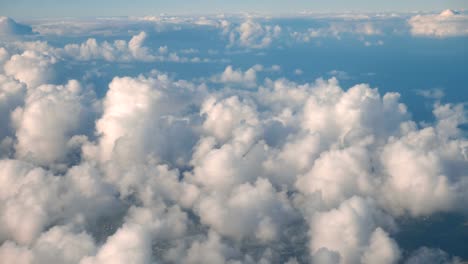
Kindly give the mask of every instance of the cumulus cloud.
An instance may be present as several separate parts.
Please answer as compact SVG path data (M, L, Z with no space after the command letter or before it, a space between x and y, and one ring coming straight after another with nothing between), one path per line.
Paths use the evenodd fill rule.
M444 37L449 37L464 36L468 35L468 16L463 13L459 13L455 11L449 9L443 11L439 14L425 15L417 15L410 18L408 22L411 28L411 33L416 36L423 36L443 38Z
M156 154L155 158L162 157L167 159L172 156L175 160L180 159L187 154L177 151L182 149L170 147L173 143L167 142L166 136L172 135L176 137L186 138L179 142L181 148L186 150L191 148L191 133L190 123L177 114L181 111L195 100L197 96L191 97L193 91L198 87L185 81L174 82L166 75L157 73L157 76L148 78L141 76L135 79L128 77L121 78L117 77L109 84L109 89L103 103L103 116L96 121L96 131L100 136L99 143L94 146L87 146L84 152L101 161L106 161L113 157L121 157L123 161L129 161L144 160L147 155ZM128 148L133 150L129 153Z
M388 234L380 228L377 228L371 235L369 247L365 251L362 257L362 263L374 263L378 262L383 263L397 263L400 257L400 251L397 244L393 239L389 238Z
M65 86L43 85L29 91L25 99L25 105L14 110L12 114L12 118L16 131L17 143L15 147L17 157L34 162L40 165L51 165L56 162L66 162L68 152L82 139L73 136L79 136L80 132L86 133L87 128L85 124L87 120L86 112L89 111L85 107L92 107L92 98L86 98L86 94L83 94L81 85L77 81L71 80ZM35 142L41 142L36 145Z
M219 233L238 240L249 237L257 239L261 241L268 242L276 239L280 236L280 231L291 219L293 209L289 204L284 193L276 193L269 181L265 179L258 179L254 185L247 183L236 187L228 197L222 197L215 193L206 197L202 197L200 202L197 206L202 222L211 226Z
M123 40L117 40L113 43L105 42L98 44L96 39L89 39L85 42L79 45L77 44L69 44L64 47L64 52L69 55L81 60L102 59L110 61L128 61L132 60L151 61L155 60L155 56L151 55L148 48L143 46L143 43L147 36L145 32L141 32L134 36L127 42Z
M290 36L295 40L301 42L309 42L315 39L322 38L331 38L329 37L340 39L347 35L352 35L362 37L377 36L384 35L384 26L382 25L382 21L376 19L368 18L363 19L357 19L353 20L343 19L333 19L331 20L327 19L323 21L319 20L326 25L320 25L313 27L308 28L306 31L291 31Z
M340 257L340 263L372 263L376 259L383 263L396 263L399 257L399 251L395 243L379 226L391 227L392 220L381 211L370 201L357 197L353 197L345 201L337 208L326 212L316 213L311 220L310 238L311 236L311 254L317 253L324 254L318 250L325 248L329 252L336 252ZM359 248L368 247L361 256Z
M24 97L26 92L25 86L19 82L10 77L4 75L0 75L0 122L2 125L2 129L0 129L0 141L6 137L12 135L13 131L12 126L10 120L10 115L13 110L17 107L23 104Z
M99 60L139 66L177 56L163 43L153 50L144 45L146 32L135 34L129 41L119 40L112 42L90 39L82 43L55 47L45 42L21 42L0 48L0 148L0 262L37 263L282 263L419 263L458 260L440 250L424 248L411 252L397 244L400 220L429 217L446 213L465 213L468 199L468 142L464 128L468 120L466 105L434 103L433 121L424 123L413 120L407 106L401 102L400 94L391 92L384 93L366 83L343 87L335 77L300 84L282 77L275 79L283 67L255 65L249 68L230 64L219 74L186 80L156 70L143 72L137 67L122 76L109 75L104 86L82 76L57 78L61 64L89 66L98 72ZM204 27L226 30L234 46L255 48L268 47L283 30L250 19L239 23L211 23L218 20L207 17L196 21ZM345 72L333 71L327 75L347 78ZM439 99L439 93L432 91L422 95ZM193 48L180 54L204 53ZM367 27L361 34L378 34ZM270 76L259 82L259 74Z
M230 65L225 68L225 70L219 75L211 77L213 81L228 84L237 85L249 87L255 87L257 79L257 72L262 71L264 67L260 65L256 65L246 70L245 72L240 69L235 69Z
M70 264L77 263L85 256L94 252L96 247L93 238L88 234L84 232L80 233L73 233L69 227L61 226L55 226L41 235L31 248L15 244L14 242L8 241L0 248L0 260L7 262L24 263L65 263Z
M382 152L382 163L388 174L384 196L390 209L397 213L408 212L414 215L427 215L439 211L445 211L456 205L457 197L463 196L458 188L463 188L464 184L463 177L449 168L448 163L457 163L457 160L463 163L467 160L465 156L466 141L462 139L453 141L448 139L459 133L458 124L466 122L466 114L460 109L454 109L447 104L433 109L438 120L436 127L430 127L415 131L411 124L408 128L407 134L397 139L391 139ZM418 185L422 189L417 192L408 192ZM444 114L451 113L449 117ZM408 164L408 160L413 161Z
M233 28L230 23L221 24L225 27L224 32L228 35L229 41L229 46L237 46L251 48L264 48L270 46L273 41L281 35L282 29L279 25L263 25L262 23L254 21L253 19L247 19L247 20L238 25Z
M91 38L80 44L67 44L61 49L57 50L58 54L65 57L70 57L80 61L101 60L113 62L127 62L138 61L145 62L166 61L184 63L190 62L195 63L206 62L210 60L206 58L181 56L180 56L175 52L169 52L168 46L161 46L155 51L144 45L144 43L147 37L147 33L143 31L138 34L131 37L130 41L122 40L115 40L113 43L105 41L100 44L96 39Z
M268 80L257 90L231 95L232 91L210 92L202 85L174 79L155 71L147 76L114 77L102 102L102 110L92 108L97 99L75 80L63 85L43 85L30 89L7 77L5 109L12 112L15 160L3 160L0 164L3 184L2 199L1 259L7 260L16 254L28 262L32 258L48 261L102 263L136 260L145 263L158 259L188 263L204 261L236 261L247 262L290 260L278 249L292 247L299 239L304 253L293 256L322 263L373 263L377 260L395 264L401 257L401 250L392 237L398 224L397 217L403 215L414 217L458 210L466 199L464 171L455 168L466 168L466 142L458 125L467 121L463 105L435 105L436 123L421 128L412 120L396 93L379 94L378 90L362 84L343 90L335 78L300 85L284 79ZM86 127L84 120L95 120L95 126ZM67 251L79 241L80 251ZM256 246L245 250L246 241ZM103 231L101 225L110 226Z
M425 247L422 247L412 253L405 263L408 264L416 264L432 262L433 263L442 263L453 264L462 263L461 260L455 257L451 258L447 253L440 249L429 248Z
M85 164L70 169L65 176L56 176L50 172L22 161L14 160L3 160L0 162L2 187L1 204L2 215L1 217L2 227L0 231L0 238L1 242L10 241L26 246L38 243L48 227L54 226L69 225L79 231L103 216L115 213L118 203L114 198L115 194L109 186L102 181L95 169ZM53 243L66 242L56 238L55 242L50 242L54 247ZM82 237L89 237L84 233ZM87 238L92 244L93 240Z
M29 26L18 23L14 20L8 17L0 17L0 36L6 37L10 37L26 35L32 34L32 28Z
M57 63L57 58L50 54L33 50L25 50L22 54L18 54L14 55L5 63L4 68L5 74L11 76L20 81L24 83L29 87L33 87L50 82L55 78L55 70L52 66Z
M434 88L435 89L417 90L416 89L416 93L421 96L425 98L438 100L442 99L445 95L444 91L442 89Z

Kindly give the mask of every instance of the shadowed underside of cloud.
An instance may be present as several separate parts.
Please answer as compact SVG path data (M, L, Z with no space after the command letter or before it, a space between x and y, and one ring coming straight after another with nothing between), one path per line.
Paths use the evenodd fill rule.
M281 76L282 66L267 67L257 64L250 67L223 65L218 72L198 79L186 80L156 70L111 75L104 96L97 97L96 85L85 78L64 76L64 82L58 81L62 65L74 74L80 62L96 72L110 64L125 67L133 63L139 65L172 60L166 46L151 49L143 44L148 34L138 30L129 40L88 40L81 43L55 47L45 42L13 42L0 49L0 263L78 263L82 264L117 263L455 263L460 260L440 249L426 247L425 241L419 241L417 249L409 251L400 245L398 240L402 219L419 221L446 213L462 215L467 213L468 191L468 140L464 127L468 121L465 104L440 103L443 93L438 90L417 92L423 96L435 99L432 122L422 124L414 120L397 92L383 93L367 84L358 84L345 87L334 77L305 82L297 82ZM196 21L200 25L222 29L219 38L227 38L227 51L230 45L258 50L270 46L285 28L260 24L249 18L236 24L215 23L206 18ZM382 34L371 26L350 27L365 35ZM344 76L343 72L333 71L330 75ZM260 78L271 72L277 77ZM458 15L444 12L449 17Z

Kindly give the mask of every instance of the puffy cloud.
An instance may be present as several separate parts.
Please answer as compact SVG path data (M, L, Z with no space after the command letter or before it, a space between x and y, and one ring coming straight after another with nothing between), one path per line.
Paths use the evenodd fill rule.
M3 65L5 61L7 61L9 58L9 54L7 50L3 47L0 47L0 64ZM3 71L3 69L0 69L0 71Z
M399 252L393 241L378 226L384 226L391 227L393 222L391 218L377 208L375 204L371 201L355 196L344 202L336 209L326 212L315 213L311 221L311 228L309 232L311 239L311 254L325 254L319 250L324 248L329 251L326 258L335 258L332 252L336 252L340 257L340 263L361 263L361 258L364 263L371 263L374 259L379 258L379 262L394 263L398 260ZM363 255L361 249L367 247Z
M0 130L0 141L4 139L6 136L10 136L15 133L13 133L13 129L10 123L10 115L13 110L17 107L23 104L26 91L24 85L16 81L10 77L5 76L0 74L0 123L2 124L2 128Z
M2 205L1 209L3 213L1 219L2 224L1 235L1 240L13 239L20 243L30 243L41 233L43 228L51 221L58 217L57 211L52 210L60 206L57 202L58 198L57 196L58 178L51 177L44 171L40 169L35 170L32 166L15 161L2 160L0 164L2 168ZM49 219L49 212L51 218Z
M235 69L230 65L225 68L225 70L221 74L212 78L213 81L216 82L241 85L249 87L255 87L257 79L257 71L262 71L263 67L259 65L254 66L250 68L244 72L239 69Z
M279 37L282 31L281 27L278 25L263 25L259 22L257 22L252 19L248 19L233 29L229 30L224 29L228 32L230 46L236 46L251 48L264 48L270 46L273 40ZM225 26L229 28L230 24L225 24Z
M309 98L304 107L304 113L303 126L308 130L312 132L318 132L323 136L337 140L343 143L359 140L371 135L376 140L383 139L397 132L400 122L408 118L406 107L398 101L400 96L395 93L388 93L381 97L376 89L372 89L366 85L356 85L344 93L341 89L332 86L336 85L335 79L331 79L332 81L329 86L325 84L324 88L315 90L316 95ZM321 118L315 118L318 114Z
M326 248L320 248L313 256L313 261L314 263L323 264L329 264L340 263L341 256L340 255L340 254L335 251L331 251Z
M375 19L368 18L364 19L349 20L339 18L341 19L323 20L318 20L326 25L312 27L307 29L307 31L294 31L290 32L290 36L295 40L301 42L309 42L315 39L322 38L327 38L331 37L335 38L340 39L345 36L350 35L357 36L361 38L365 37L374 36L384 35L384 27L382 21Z
M8 241L3 243L0 247L0 260L2 260L2 262L8 263L29 264L33 263L34 255L27 249L22 247L18 247L17 245L10 241Z
M9 75L22 82L28 85L28 87L34 87L43 84L47 83L53 80L55 76L55 71L53 66L57 61L56 57L50 54L45 53L32 50L25 50L22 54L18 54L11 56L10 60L5 63L4 68L5 74Z
M148 61L154 61L156 57L152 55L147 47L143 46L143 44L147 36L147 34L143 31L132 37L130 41L118 40L114 41L114 43L104 42L100 44L94 39L89 39L85 42L79 45L77 44L69 44L64 47L64 51L66 54L76 58L79 60L88 60L103 59L109 61L129 61L133 60Z
M52 80L54 70L49 66L61 62L67 62L68 60L89 61L104 61L125 63L136 62L145 62L166 61L182 63L196 63L209 62L210 58L202 58L195 56L190 57L184 55L189 53L183 52L184 56L177 55L177 52L169 52L169 48L166 45L154 50L144 44L148 36L144 30L139 33L132 36L129 41L121 39L114 40L113 42L105 41L99 42L94 38L89 38L80 44L70 43L62 47L54 47L44 41L14 42L7 42L8 50L0 46L0 62L6 61L10 55L8 51L16 53L22 52L24 54L16 54L10 59L16 62L10 62L9 71L12 76L18 72L23 72L23 76L18 76L17 79L25 82L34 77L26 78L25 74L37 76L43 76L45 80L38 84ZM22 69L31 63L29 73ZM52 72L48 73L39 71L47 68Z
M148 155L167 160L182 161L184 155L194 142L191 129L187 120L177 114L184 111L196 98L191 96L194 89L199 88L194 85L183 81L173 82L167 75L157 74L156 76L147 78L143 76L135 78L125 77L121 78L117 77L109 84L109 89L103 103L103 115L96 123L96 131L99 136L98 146L90 146L85 148L85 152L103 162L109 160L113 156L121 161L131 163L139 160L143 162ZM174 137L174 142L179 142L181 148L176 148L172 143L167 141L167 136Z
M29 26L18 23L12 19L8 17L0 17L0 36L6 37L10 37L26 35L32 34L32 28Z
M281 71L279 66L265 67L256 65L246 70L229 65L220 75L183 81L155 71L145 75L131 75L140 69L136 66L128 76L113 77L103 98L96 98L93 90L97 84L88 79L52 84L57 62L67 64L69 59L82 61L71 65L98 65L87 60L126 62L166 60L185 61L165 46L155 53L143 45L146 35L140 32L129 41L99 42L92 39L81 44L55 48L44 42L24 43L0 49L0 58L5 64L0 80L1 149L0 176L0 262L45 263L173 262L178 263L392 263L400 261L402 251L392 237L401 218L428 216L442 212L464 213L467 199L468 144L463 127L467 120L465 106L435 103L433 123L415 123L397 93L382 93L366 84L343 88L335 78L300 84L283 78L275 80L266 78L257 89L244 89L257 86L257 74ZM203 17L195 23L226 29L236 47L268 47L281 30L249 20L238 25ZM361 35L380 33L364 26ZM422 254L416 253L408 259L420 259ZM332 71L330 75L345 75Z
M16 109L12 114L12 117L16 131L17 143L15 147L17 157L34 162L41 165L51 165L56 162L61 163L67 161L67 154L81 139L72 136L78 135L82 132L87 132L90 128L86 128L87 109L92 107L92 98L87 98L86 94L82 93L82 88L77 81L69 81L66 85L62 86L48 85L43 85L29 91L25 99L25 106Z
M303 70L299 69L295 69L294 72L295 75L302 75L303 74Z
M416 93L421 96L425 98L438 100L442 99L445 95L444 91L442 89L434 88L435 89L420 90L416 90Z
M164 14L161 14L157 16L151 16L139 17L135 18L135 20L152 22L156 24L160 27L166 24L171 24L181 26L185 25L186 26L204 26L217 27L221 26L223 20L217 17L203 16L172 16Z
M183 263L224 263L231 258L237 257L240 254L236 250L222 243L220 236L214 232L210 232L206 240L204 241L195 241L188 250L187 254L183 260Z
M72 225L78 228L91 228L92 223L103 216L114 214L118 208L118 202L114 199L115 193L110 186L101 181L101 177L97 171L90 166L85 164L71 168L65 176L56 176L45 170L24 162L15 160L0 160L2 189L0 198L1 202L0 210L3 212L0 219L2 226L0 230L0 241L12 240L22 245L29 245L35 241L47 227L62 223ZM57 242L62 240L57 238Z
M221 73L213 76L196 76L189 82L156 71L138 76L156 63L208 61L190 54L215 56L245 54L229 48L266 48L275 44L289 44L287 33L298 39L357 36L360 41L379 45L378 36L398 31L389 19L364 16L316 17L303 24L305 31L295 34L295 25L276 20L247 19L229 16L209 17L160 17L41 21L32 22L42 41L15 42L5 39L0 48L0 229L0 262L37 263L292 263L386 263L454 262L458 260L440 250L423 248L414 252L399 247L393 238L401 219L431 216L443 212L459 213L466 211L467 192L468 144L464 130L467 118L464 105L434 104L434 122L420 123L414 121L397 93L382 93L365 84L342 87L335 78L307 83L297 83L283 78L269 79L283 71L294 73L284 65L246 67L234 59ZM168 41L173 36L197 35L203 28L228 39L228 50L207 50L201 45L191 47ZM464 15L446 11L437 21L445 26L462 23ZM438 90L417 93L436 99L442 97ZM331 70L327 75L349 80L346 73ZM99 83L80 71L96 72ZM59 43L46 34L64 34ZM129 76L113 76L115 67ZM68 81L70 74L81 81ZM269 55L256 50L258 56Z
M124 17L118 18L114 17L110 18L98 17L100 18L76 18L69 17L65 18L54 18L46 19L42 18L34 21L32 23L33 30L41 35L48 36L59 36L63 37L74 36L72 37L81 36L79 37L92 35L97 36L111 36L118 35L129 30L129 19Z
M133 226L124 226L118 230L115 234L109 237L104 245L99 250L99 251L95 257L88 257L83 259L80 263L83 264L117 263L115 264L124 263L151 263L151 241L145 229L140 226L137 225Z
M440 249L429 248L425 247L422 247L412 253L410 257L406 260L405 264L415 264L430 263L428 262L435 263L443 263L452 264L463 263L456 257L451 258L447 253Z
M384 167L389 176L386 181L386 185L384 189L384 197L389 207L397 213L402 213L406 211L414 215L427 215L435 212L451 210L460 202L459 190L465 184L461 174L449 168L453 166L460 166L454 164L466 164L466 159L464 152L465 141L446 140L451 133L443 128L438 131L431 127L417 131L411 131L403 137L398 139L391 139L384 149L381 158ZM446 123L442 120L438 122Z
M189 178L208 189L217 190L225 190L242 183L254 180L261 169L261 163L264 158L264 144L258 144L235 142L232 144L226 144L219 148L216 147L216 141L209 137L200 140L195 150L193 159L191 163L194 167L193 172L193 176Z
M452 10L444 10L440 14L424 15L418 15L414 16L408 20L408 24L410 25L412 34L417 36L440 37L438 38L449 37L464 36L468 35L468 17L466 14L457 12Z
M372 164L371 162L372 158L370 152L364 147L357 146L340 150L332 150L323 152L315 161L311 170L297 180L296 187L304 193L311 194L317 193L325 205L332 208L338 206L340 203L356 194L369 195L371 194L378 179L378 176L372 175L371 168Z
M293 210L288 201L284 193L276 193L269 181L265 179L258 179L253 186L248 183L240 185L232 190L231 194L228 197L215 193L206 197L202 197L198 206L197 206L202 222L209 225L219 233L240 240L247 237L254 238L264 242L275 240L280 236L280 231L293 217Z
M210 134L216 137L218 140L225 141L232 138L236 135L241 135L244 137L248 137L247 133L250 127L254 127L259 123L256 110L252 105L247 102L240 101L238 97L233 96L218 102L212 97L207 99L203 104L201 110L201 114L207 115L202 127Z
M45 232L36 240L31 248L17 245L10 241L8 241L0 247L0 260L6 263L10 262L21 263L36 263L40 264L51 263L70 263L68 264L78 263L83 257L93 253L95 250L95 246L93 238L85 232L78 233L74 233L66 227L62 226L56 226Z
M390 238L387 233L380 228L377 228L371 235L369 247L366 249L362 257L362 263L397 263L400 257L400 251L397 244Z

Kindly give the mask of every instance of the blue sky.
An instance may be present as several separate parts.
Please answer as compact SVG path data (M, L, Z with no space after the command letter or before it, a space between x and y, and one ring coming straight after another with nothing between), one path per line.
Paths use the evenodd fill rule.
M305 10L321 12L366 11L399 11L403 12L414 11L434 11L448 8L455 9L464 9L468 8L468 2L463 0L414 0L410 1L402 0L390 1L358 0L354 1L342 0L319 1L295 0L287 1L283 0L233 1L202 0L198 1L184 0L163 1L159 0L152 1L148 0L131 1L119 0L102 0L98 1L88 0L75 1L59 0L18 0L14 1L6 0L0 0L0 15L16 17L59 17L70 16L74 17L93 16L145 15L162 13L187 14L198 13L241 12L284 13L298 12Z

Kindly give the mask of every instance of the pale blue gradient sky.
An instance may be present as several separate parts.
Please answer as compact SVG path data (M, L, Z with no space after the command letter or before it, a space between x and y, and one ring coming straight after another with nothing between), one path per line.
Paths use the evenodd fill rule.
M136 0L132 1L124 0L77 0L73 1L65 0L0 0L0 15L15 17L73 17L139 15L153 15L162 13L177 14L208 14L224 12L230 13L243 12L255 12L276 14L291 13L302 11L331 12L356 11L398 11L402 12L413 11L435 11L449 8L454 9L468 9L468 0L351 0L329 0L325 1L309 0L241 0L231 1L209 0Z

